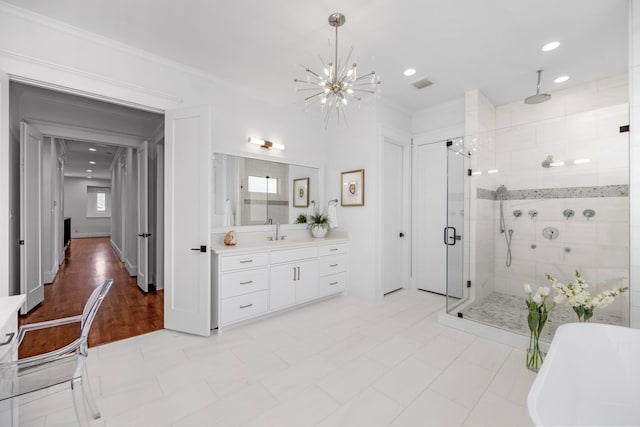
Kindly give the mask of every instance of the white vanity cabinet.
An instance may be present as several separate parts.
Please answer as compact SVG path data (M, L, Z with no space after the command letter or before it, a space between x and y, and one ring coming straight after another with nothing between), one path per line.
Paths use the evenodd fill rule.
M343 292L346 288L347 254L347 243L339 243L332 245L324 245L320 247L319 254L319 294L322 296Z
M342 292L346 291L348 254L346 239L327 239L319 242L311 240L307 243L299 244L278 243L276 248L273 243L262 246L257 245L245 250L235 247L214 247L213 253L212 326L220 331L226 327L274 312Z
M214 268L218 269L218 274L214 276L214 285L213 289L214 303L212 307L214 325L222 326L240 321L266 313L268 306L268 252L264 251L237 255L221 256L214 260Z
M286 307L318 297L318 262L317 258L318 250L316 246L306 248L275 251L271 252L270 283L270 309L273 310Z

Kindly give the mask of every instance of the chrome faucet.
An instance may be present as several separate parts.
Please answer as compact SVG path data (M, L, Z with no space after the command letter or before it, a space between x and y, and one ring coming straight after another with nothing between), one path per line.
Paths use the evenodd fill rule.
M279 240L279 226L280 226L279 222L276 222L275 241Z

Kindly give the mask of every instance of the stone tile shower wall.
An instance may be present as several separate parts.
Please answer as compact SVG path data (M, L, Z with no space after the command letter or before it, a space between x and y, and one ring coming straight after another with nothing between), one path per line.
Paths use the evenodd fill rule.
M522 296L522 283L543 284L547 272L561 279L570 280L578 268L589 283L598 286L595 290L629 284L629 134L620 132L619 127L629 123L627 96L627 76L623 75L589 83L581 86L553 93L553 97L548 103L533 105L518 102L495 108L496 130L476 135L476 165L473 171L482 171L484 175L474 176L478 209L492 209L495 250L491 257L481 250L477 251L476 264L492 263L494 274L492 282L493 289L485 289L481 294L486 294L488 290ZM512 242L512 263L509 268L505 264L507 251L504 235L499 232L499 204L495 191L499 185L505 185L508 191L504 206L506 228L514 230ZM628 294L606 310L611 314L619 314L628 321ZM559 232L559 237L550 241L542 236L544 227L555 227ZM550 154L554 161L565 161L567 165L545 168L541 164ZM582 213L587 209L595 210L595 216L588 220ZM568 219L563 216L564 209L574 210L574 216ZM534 208L539 214L533 219L527 213ZM590 159L587 163L568 165L580 159ZM514 210L520 210L523 215L515 219ZM487 175L488 169L498 171ZM477 217L487 216L478 211Z

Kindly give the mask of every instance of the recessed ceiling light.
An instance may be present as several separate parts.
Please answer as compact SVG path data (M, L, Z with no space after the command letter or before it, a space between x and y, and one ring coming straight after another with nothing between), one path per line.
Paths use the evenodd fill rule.
M89 151L94 151L92 152L98 151L94 148L89 148Z
M87 169L86 172L90 173L93 171L91 169Z
M409 69L404 70L403 74L408 77L411 76L413 76L416 72L416 70L412 68L407 68Z
M94 165L97 163L94 161L89 161L89 164Z
M553 41L546 44L542 47L542 51L546 52L551 51L559 47L560 43L561 42L555 41Z
M554 81L554 83L562 83L567 81L568 79L569 81L569 76L564 75L566 76L561 76L556 78Z

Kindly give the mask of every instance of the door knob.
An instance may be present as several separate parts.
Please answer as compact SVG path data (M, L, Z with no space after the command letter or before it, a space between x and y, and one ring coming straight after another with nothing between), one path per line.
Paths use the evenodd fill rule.
M207 251L207 247L204 245L202 245L198 248L191 248L192 251L196 251L203 252L203 253Z
M399 235L400 238L405 237L405 234L402 232L400 232Z

